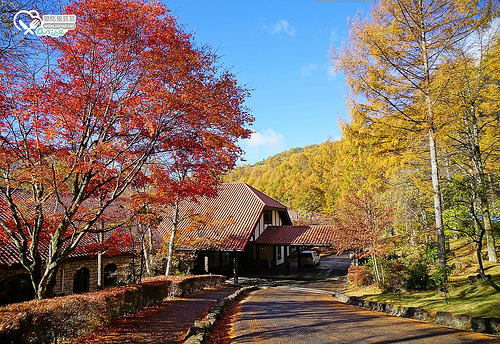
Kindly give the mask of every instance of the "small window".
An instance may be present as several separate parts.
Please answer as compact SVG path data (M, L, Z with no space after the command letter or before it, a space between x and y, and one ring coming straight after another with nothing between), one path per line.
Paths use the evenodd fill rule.
M272 224L272 211L270 210L265 210L264 213L264 224Z

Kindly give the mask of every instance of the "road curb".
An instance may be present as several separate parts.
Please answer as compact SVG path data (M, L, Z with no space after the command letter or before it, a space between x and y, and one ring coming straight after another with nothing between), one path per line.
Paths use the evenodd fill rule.
M479 317L463 314L455 314L448 312L438 312L434 315L424 309L417 307L409 307L394 305L389 303L385 303L365 300L359 297L350 296L337 292L332 296L340 302L360 307L367 309L401 317L409 318L438 325L449 327L461 330L490 334L500 337L500 318L495 318Z
M231 304L239 299L243 294L253 290L259 289L260 287L254 285L241 288L232 294L217 302L211 311L206 315L204 319L195 321L193 326L190 327L184 340L184 343L191 344L203 344L207 339L208 333L212 331L217 321L221 318L225 311Z

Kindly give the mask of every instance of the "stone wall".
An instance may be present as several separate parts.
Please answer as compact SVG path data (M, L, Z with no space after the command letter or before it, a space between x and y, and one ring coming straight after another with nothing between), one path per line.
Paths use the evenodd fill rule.
M58 295L65 295L73 293L74 287L74 276L78 269L83 268L87 268L89 271L89 291L94 291L98 289L98 282L97 257L92 258L88 258L64 262L58 270L57 279L57 283L54 292ZM133 260L131 255L122 255L124 256L103 257L103 268L109 264L116 264L117 268L116 276L118 280L123 279L127 276L132 273L131 264ZM137 261L135 265L139 264Z
M0 306L8 303L26 301L34 298L33 289L31 285L31 281L27 271L19 265L9 266L0 266ZM87 268L89 273L88 291L94 291L98 289L97 278L97 257L66 260L58 269L54 291L56 296L72 294L74 289L75 274L79 268ZM103 257L103 268L109 264L115 264L117 268L116 275L116 281L126 281L129 276L134 272L132 267L133 257L130 255L121 255L123 256ZM135 274L139 274L139 266L140 262L136 259L135 264Z
M31 281L27 272L19 264L14 266L0 266L0 306L8 303L26 301L31 299L35 296L31 285Z

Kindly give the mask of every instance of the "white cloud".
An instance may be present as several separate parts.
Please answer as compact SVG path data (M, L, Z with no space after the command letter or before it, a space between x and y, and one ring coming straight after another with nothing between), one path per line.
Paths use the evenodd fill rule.
M336 29L332 29L330 33L330 41L331 43L340 41L340 38L338 34L338 30Z
M339 74L336 70L334 65L329 65L327 69L327 77L328 81L335 81L337 77L338 73Z
M254 132L249 139L246 140L248 147L267 147L272 149L278 147L284 146L284 136L280 133L275 132L273 129L268 129L261 132L257 131Z
M274 35L279 35L283 33L290 36L295 36L296 31L294 27L290 25L287 21L282 19L270 25L264 25L264 28L270 33Z
M322 73L321 76L322 78L326 75L327 80L331 82L336 81L338 73L335 69L335 67L332 62L328 63L321 64L317 64L310 62L308 64L301 67L301 76L305 78L314 76L315 74Z
M463 43L464 47L469 54L474 58L479 59L484 52L489 48L491 48L491 44L493 40L500 32L500 18L495 18L491 23L489 28L484 31L480 33L477 32L469 36L465 39Z
M245 152L245 160L249 163L253 163L264 159L272 155L282 152L285 148L285 139L284 135L271 129L260 131L255 131L249 139L242 140L242 147Z

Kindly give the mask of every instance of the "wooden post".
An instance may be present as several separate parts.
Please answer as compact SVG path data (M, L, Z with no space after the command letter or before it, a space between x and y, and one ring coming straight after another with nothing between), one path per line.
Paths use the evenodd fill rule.
M289 274L290 272L290 261L289 252L288 252L290 248L289 246L285 246L284 251L285 257L284 255L286 267L286 274Z
M297 268L300 269L301 265L301 253L302 249L301 246L297 246L297 260L298 264Z
M233 269L234 283L237 284L238 282L238 252L233 252Z

